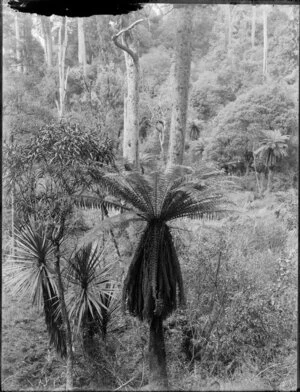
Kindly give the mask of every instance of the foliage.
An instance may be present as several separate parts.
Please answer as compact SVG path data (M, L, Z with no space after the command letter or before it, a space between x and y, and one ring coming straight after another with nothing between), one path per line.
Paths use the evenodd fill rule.
M76 122L82 127L88 127L93 128L97 127L101 134L109 135L111 139L115 140L119 137L118 133L120 126L116 129L116 117L120 124L123 107L123 89L122 70L112 63L101 65L95 63L87 67L87 75L85 79L81 69L73 67L70 73L69 103L70 112L68 117L76 119Z
M289 135L281 135L281 131L275 130L273 131L264 131L263 133L265 137L262 141L260 146L254 153L265 157L265 163L267 167L273 166L276 162L278 160L283 157L287 156L287 152L288 146L286 142L289 138Z
M197 114L197 118L204 121L208 121L217 115L221 108L225 106L230 102L235 100L235 95L229 90L218 83L217 78L210 73L205 73L201 75L201 76L193 86L193 89L191 93L191 106L195 109Z
M148 53L142 56L140 60L143 78L143 84L146 85L149 90L149 96L157 96L157 90L161 85L168 77L171 64L171 60L170 55L163 46L160 46L156 48L151 48Z
M112 286L112 282L110 277L112 265L101 265L100 260L104 251L99 249L90 243L76 252L73 257L69 260L67 270L67 279L72 285L72 289L69 288L67 301L70 318L73 322L77 332L81 332L85 346L90 343L94 335L101 331L104 337L106 336L107 325L112 311L111 303L114 290Z
M32 223L23 226L22 230L16 230L15 237L15 256L11 256L10 264L8 268L9 278L4 282L12 290L12 294L22 301L25 297L29 297L33 305L39 308L43 308L46 324L50 340L50 345L54 345L55 349L62 357L66 356L66 350L65 335L62 329L62 319L59 310L57 286L55 280L53 266L53 247L52 243L48 238L48 231L44 224L37 225Z
M91 132L84 135L80 129L73 124L51 124L41 129L38 135L22 146L16 145L7 145L5 151L6 184L8 192L14 191L15 205L20 220L28 221L29 217L34 216L36 220L52 222L56 220L63 211L68 214L72 211L72 204L68 198L76 193L81 191L87 187L91 181L89 172L105 165L110 165L114 163L113 143L107 138L102 141Z
M194 6L190 92L185 161L195 169L213 161L228 174L240 174L241 195L227 194L240 199L241 216L208 223L186 222L184 218L160 224L159 198L171 194L163 210L172 210L163 219L198 207L198 203L187 207L196 194L207 199L206 189L193 190L192 174L186 174L186 182L172 186L166 174L147 173L163 165L167 153L172 103L172 59L176 41L173 5L145 5L142 11L130 15L131 19L146 18L134 31L138 40L142 78L140 85L140 158L145 177L131 172L104 176L115 169L114 163L122 153L123 105L125 58L111 42L111 36L121 29L120 16L96 15L84 20L86 52L86 76L78 62L78 42L77 19L69 20L66 67L70 67L66 93L65 123L55 123L57 114L55 104L58 94L57 45L59 17L49 17L53 50L51 67L45 60L45 42L39 16L12 12L4 1L3 8L3 113L5 207L3 224L5 239L15 226L16 257L4 263L5 279L7 266L13 271L4 289L15 294L4 307L16 321L4 325L5 366L4 387L44 389L55 389L62 381L60 362L46 361L46 346L39 343L45 338L41 325L27 306L27 300L39 303L44 312L51 341L63 355L65 348L61 320L52 314L59 315L56 286L52 270L53 254L49 241L63 220L68 238L61 246L62 272L66 291L83 309L82 282L90 276L89 291L101 274L103 261L93 259L94 247L88 255L87 248L71 253L80 242L102 239L103 230L109 232L123 265L113 268L107 279L115 278L132 260L123 293L129 310L145 319L155 311L166 318L177 305L180 295L178 288L184 280L187 311L175 310L165 323L170 383L175 388L213 389L210 383L215 376L223 390L246 389L247 380L254 380L258 389L275 384L274 389L294 389L297 306L297 257L298 195L295 189L298 181L298 103L299 23L298 6L274 5L268 12L268 75L264 78L262 66L264 45L262 7L257 4L255 36L252 43L252 6L212 4ZM146 327L119 313L119 302L109 286L105 292L93 290L99 311L93 338L94 353L88 362L74 339L78 388L106 389L100 380L113 378L111 389L125 385L139 389L147 380L149 370L145 367ZM273 173L272 194L262 196L255 193L257 182L265 183L268 163ZM82 231L74 230L74 206L91 210L82 212L82 228L95 228L80 239ZM74 268L72 274L75 284L66 280L66 263L70 260ZM216 183L209 184L215 196L225 192ZM109 263L115 253L111 246L103 258ZM231 38L229 34L228 5L231 11ZM87 386L91 378L99 380L99 385ZM169 279L157 274L163 270L169 273ZM14 363L12 354L15 346L19 348ZM266 141L265 129L275 140ZM164 123L165 139L158 131ZM165 296L166 304L161 308L160 296ZM15 297L22 301L22 308L13 301ZM73 307L73 315L84 316ZM80 327L79 318L75 318L76 328Z
M54 113L46 102L46 105L40 98L38 88L39 79L34 75L21 75L11 72L5 72L5 79L8 83L4 83L3 90L4 114L3 118L5 129L6 141L10 140L12 136L20 143L24 143L24 141L29 140L32 135L37 133L40 128L45 125L54 120Z
M261 131L265 129L278 129L283 134L293 134L297 123L295 107L287 89L282 86L268 84L263 86L255 88L245 94L240 95L236 100L225 107L218 115L215 120L215 136L207 150L207 153L211 159L220 163L227 162L234 160L239 160L246 164L251 164L252 158L253 146L258 142L261 135Z
M284 75L290 77L298 63L299 30L299 14L295 7L282 7L281 10L278 6L277 10L272 12L269 18L269 26L274 32L271 37L270 42L270 50L272 58L277 60L270 64L270 71L276 78L280 78Z
M188 284L190 298L186 315L184 316L178 314L176 318L170 318L168 325L171 336L176 336L176 329L182 332L182 346L179 350L184 352L190 362L201 360L202 370L207 369L210 373L221 374L232 371L246 363L252 363L260 370L271 361L286 354L289 350L284 342L295 341L295 304L291 297L291 291L296 290L296 281L292 276L295 265L289 264L285 255L281 258L275 257L284 249L288 249L286 227L275 222L276 217L264 216L253 231L253 223L241 219L215 228L205 227L191 234L181 235L181 240L176 236L179 254L182 259L183 275ZM287 296L283 307L281 302L284 296L277 294L278 281L283 282L285 278L290 282L285 281L284 290ZM196 236L198 241L186 251L185 242ZM292 247L295 253L295 242ZM201 279L201 285L196 283Z

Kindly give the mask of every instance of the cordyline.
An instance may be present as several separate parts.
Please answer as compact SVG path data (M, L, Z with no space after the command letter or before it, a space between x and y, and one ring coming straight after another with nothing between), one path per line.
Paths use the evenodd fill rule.
M123 213L113 217L105 219L100 226L88 233L86 237L90 240L98 237L103 230L109 230L114 227L126 226L130 222L144 222L143 229L124 282L123 293L123 307L132 315L150 324L149 359L150 375L149 380L152 390L168 388L166 365L166 357L162 321L180 305L185 304L184 289L180 265L172 238L169 222L182 218L201 219L207 218L212 219L228 212L227 206L230 203L223 194L229 183L218 170L204 166L194 172L181 166L173 166L164 173L156 172L146 175L135 172L100 175L95 177L111 198L121 199ZM93 201L89 197L89 206L97 207L99 201L96 196Z

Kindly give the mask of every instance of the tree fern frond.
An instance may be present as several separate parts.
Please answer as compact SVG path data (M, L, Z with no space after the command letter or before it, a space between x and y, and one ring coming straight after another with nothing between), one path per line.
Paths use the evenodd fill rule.
M154 214L153 204L150 196L152 189L151 185L149 183L146 179L147 179L147 176L143 176L138 173L130 173L126 176L131 181L135 188L139 190L139 193L147 206L148 211L148 215Z
M210 211L196 212L188 212L179 214L175 217L173 219L187 218L201 220L205 219L206 220L220 219L226 216L230 213L235 213L236 211L235 210L221 209L220 210Z
M139 177L141 173L135 172L130 172L130 174L120 174L122 173L114 174L107 174L105 177L105 187L108 193L116 197L120 198L130 205L144 213L148 213L148 208L147 203L144 199L142 194L140 193L140 189L135 189L129 176L135 176Z
M129 209L124 206L111 198L105 197L94 196L86 195L79 195L81 196L76 196L72 197L72 199L74 203L77 207L79 207L87 209L98 209L102 210L104 206L108 209L115 209L121 212L122 212Z

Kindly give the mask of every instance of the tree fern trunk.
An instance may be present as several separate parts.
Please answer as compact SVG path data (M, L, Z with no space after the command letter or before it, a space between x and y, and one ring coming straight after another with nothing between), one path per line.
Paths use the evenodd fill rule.
M272 182L273 170L270 168L269 167L268 173L267 188L267 192L270 192L272 187Z
M149 383L152 390L167 390L168 388L167 370L166 363L166 357L164 337L163 328L163 322L161 317L156 317L154 316L150 324L149 354L149 368L150 372L149 379Z

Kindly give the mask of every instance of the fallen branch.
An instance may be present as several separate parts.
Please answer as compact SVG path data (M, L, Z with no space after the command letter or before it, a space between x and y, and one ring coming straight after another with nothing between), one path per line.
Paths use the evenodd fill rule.
M127 385L137 377L136 375L134 376L129 380L117 388L113 390L115 391L119 390L123 387Z

